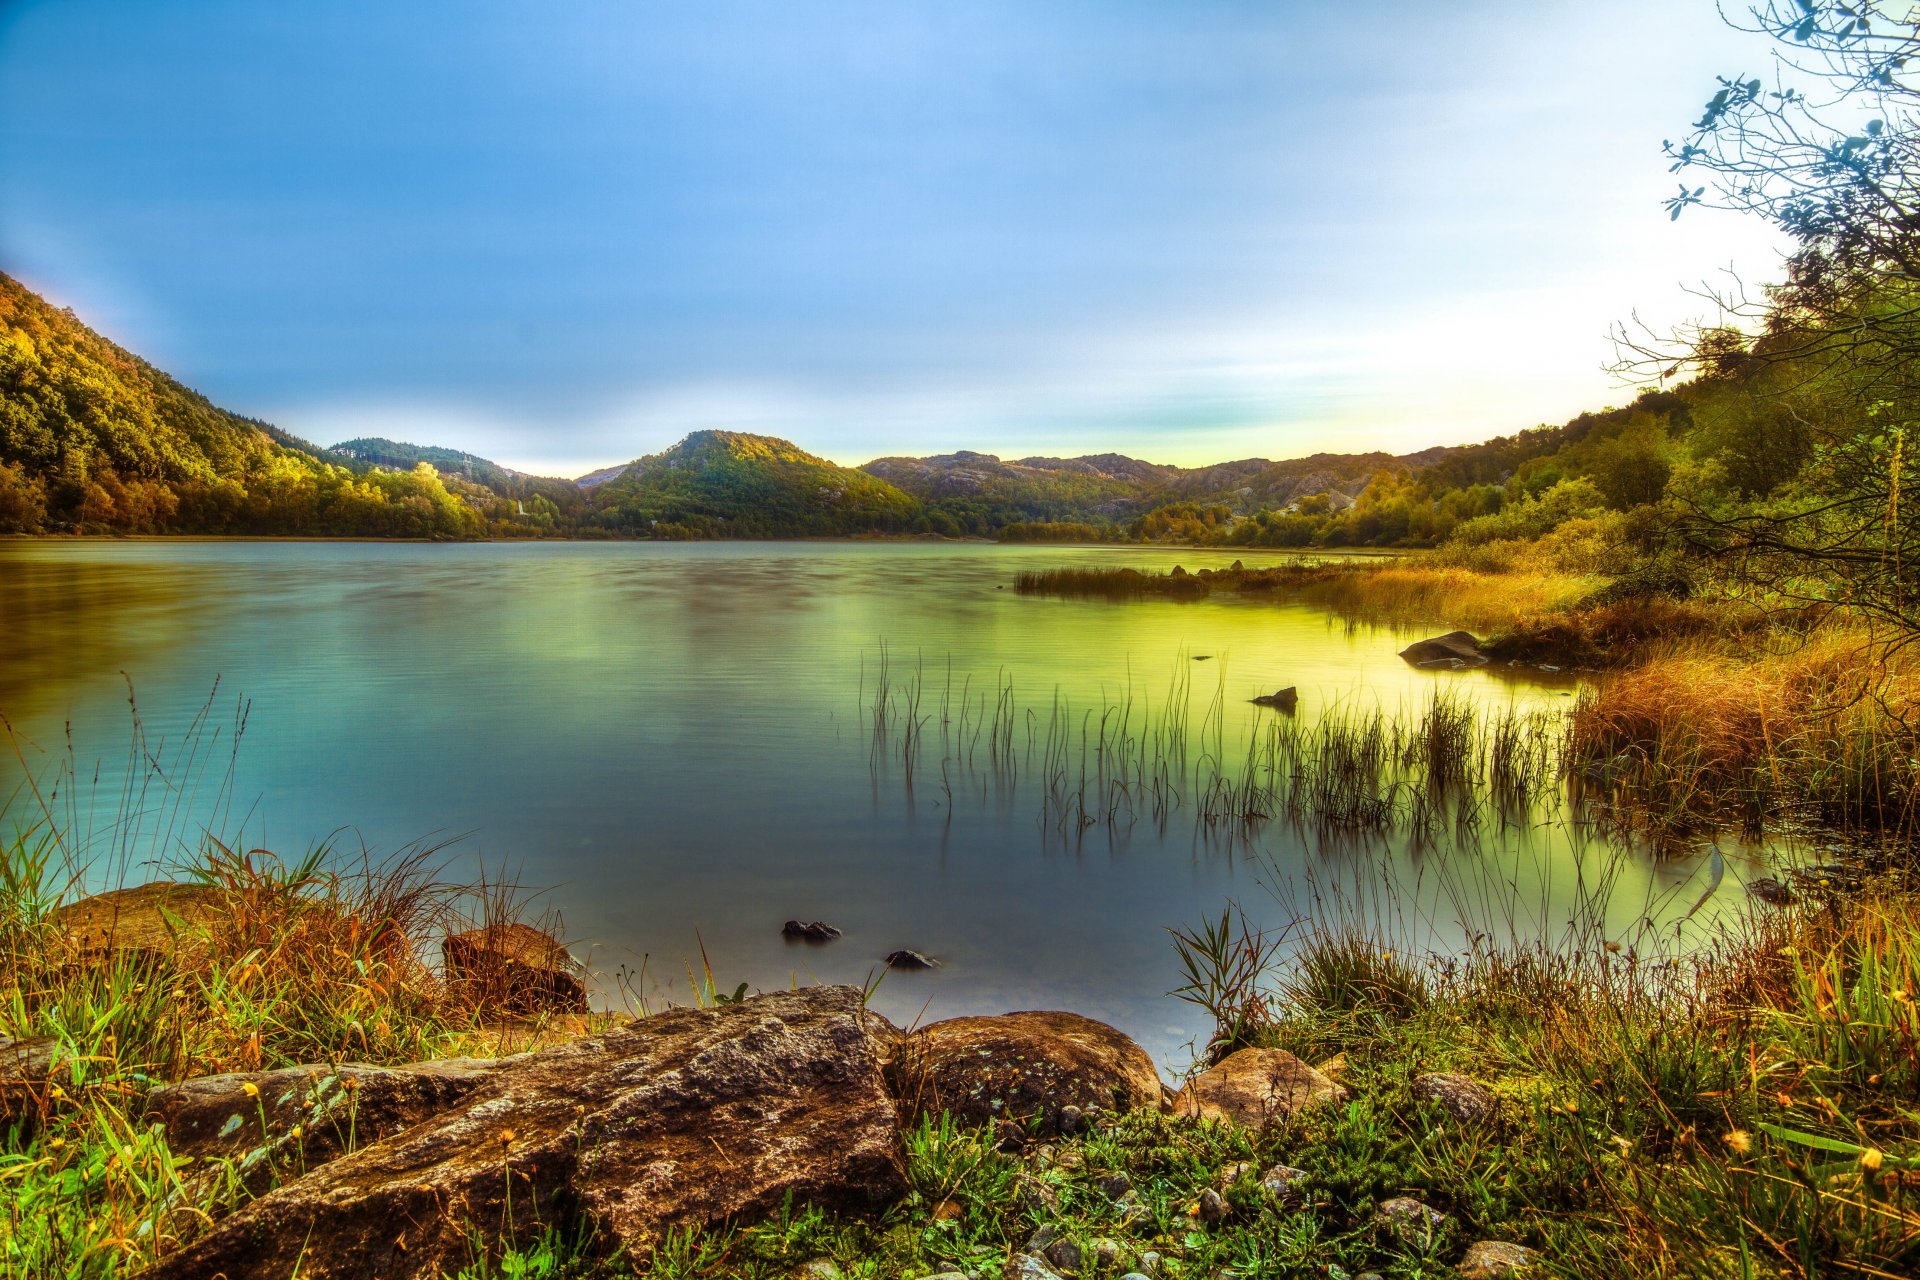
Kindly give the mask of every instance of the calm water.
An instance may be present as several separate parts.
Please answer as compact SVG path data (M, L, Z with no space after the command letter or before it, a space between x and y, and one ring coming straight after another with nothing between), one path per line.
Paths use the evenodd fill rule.
M1562 826L1494 834L1445 852L1335 846L1271 823L1246 841L1209 838L1188 813L1065 837L1044 821L1038 783L999 785L940 763L941 705L953 739L960 701L1012 682L1022 752L1062 702L1074 716L1128 696L1160 708L1181 676L1196 736L1217 703L1216 735L1229 758L1262 711L1245 700L1284 684L1300 688L1302 718L1340 707L1418 708L1440 686L1487 704L1565 712L1571 683L1507 672L1427 673L1394 657L1405 637L1344 626L1315 610L1260 601L1110 604L1016 596L1018 570L1072 564L1200 567L1234 558L1207 552L908 544L380 544L0 540L0 706L42 778L70 753L98 797L93 826L109 825L128 757L130 679L149 738L175 742L218 680L217 721L230 726L237 695L250 702L227 830L243 825L246 843L296 853L341 831L377 850L448 837L451 875L504 866L546 893L613 1002L623 969L649 1001L683 998L702 943L720 985L867 980L889 949L912 946L942 960L938 972L888 975L876 1002L899 1021L1031 1007L1068 1007L1125 1027L1171 1067L1205 1029L1192 1009L1165 994L1180 983L1166 926L1198 921L1233 898L1267 923L1316 906L1316 889L1357 881L1347 901L1450 936L1460 912L1551 928L1604 858ZM1616 870L1615 915L1625 921L1652 902L1689 904L1705 881L1697 858L1631 858ZM893 685L919 677L925 743L909 789L898 734L874 751L871 708L883 653ZM846 937L824 948L787 944L779 927L790 916L834 922ZM147 874L103 855L90 874L96 886ZM210 793L227 765L224 736L201 772ZM22 765L0 759L0 796L17 791Z

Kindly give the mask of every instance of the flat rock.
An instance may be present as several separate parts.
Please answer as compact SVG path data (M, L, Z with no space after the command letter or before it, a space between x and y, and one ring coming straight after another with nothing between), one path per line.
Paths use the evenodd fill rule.
M1255 1130L1304 1108L1346 1098L1346 1090L1292 1054L1277 1049L1245 1048L1233 1053L1213 1067L1193 1077L1176 1095L1173 1106L1178 1115L1220 1119Z
M1443 635L1419 641L1400 651L1399 656L1411 664L1418 666L1443 666L1452 667L1485 665L1489 660L1476 639L1467 631L1454 631Z
M1516 1244L1498 1241L1480 1241L1470 1245L1457 1269L1463 1280L1501 1280L1532 1268L1539 1260L1538 1252Z
M1103 1023L1069 1012L1023 1011L992 1017L961 1017L933 1023L909 1035L900 1044L890 1076L903 1103L914 1116L946 1111L963 1123L1036 1122L1041 1133L1060 1133L1091 1108L1120 1111L1161 1107L1164 1090L1150 1056L1129 1036Z
M460 1102L490 1074L516 1059L447 1059L395 1068L352 1063L293 1067L259 1073L236 1073L197 1078L155 1089L148 1097L145 1120L164 1124L169 1148L176 1157L238 1161L243 1179L251 1185L265 1181L273 1166L288 1163L309 1169L414 1126Z
M1470 1077L1454 1073L1425 1073L1414 1078L1411 1087L1413 1095L1420 1100L1434 1103L1455 1119L1465 1124L1480 1125L1492 1122L1498 1115L1498 1101L1488 1089Z
M772 994L711 1009L677 1009L532 1054L488 1072L454 1107L261 1196L146 1273L151 1280L300 1274L308 1280L411 1280L457 1271L469 1262L474 1233L524 1246L548 1228L589 1230L599 1246L643 1267L665 1231L763 1216L789 1201L845 1214L879 1210L905 1193L895 1107L881 1076L882 1047L869 1028L858 988L822 987Z
M522 1013L588 1011L588 998L578 963L556 938L522 921L492 924L446 937L442 948L448 980L479 1008Z
M191 948L225 919L229 906L226 892L218 887L161 881L109 891L57 908L48 917L71 963L96 963L116 955L158 960L172 959L184 948Z
M1272 693L1254 697L1251 702L1256 705L1269 707L1289 712L1294 711L1298 704L1297 686L1287 686Z

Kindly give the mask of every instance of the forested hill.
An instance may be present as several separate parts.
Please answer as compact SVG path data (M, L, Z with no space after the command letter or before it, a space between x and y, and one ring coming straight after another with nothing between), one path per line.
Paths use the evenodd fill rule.
M471 537L486 531L482 514L450 493L432 470L356 475L293 437L223 409L85 326L68 310L54 308L11 277L0 272L0 532L70 530Z
M723 431L698 431L664 452L638 459L592 489L592 525L609 531L656 537L765 537L846 535L926 530L926 513L923 504L880 478L832 463L776 438Z

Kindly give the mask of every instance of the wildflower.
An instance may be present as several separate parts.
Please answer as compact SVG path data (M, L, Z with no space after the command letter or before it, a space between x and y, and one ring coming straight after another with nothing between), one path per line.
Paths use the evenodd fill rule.
M63 1148L66 1144L66 1139L63 1137L54 1137L49 1140L48 1145L49 1150L57 1151Z
M1865 1173L1876 1173L1882 1166L1884 1157L1882 1152L1875 1148L1869 1148L1862 1151L1859 1157L1859 1166Z
M506 1129L501 1131L498 1137L500 1144L504 1147L509 1146L515 1138L515 1131L511 1129Z
M1752 1143L1750 1135L1744 1130L1736 1129L1729 1132L1725 1138L1727 1145L1735 1152L1739 1154L1745 1154L1750 1151Z
M259 1089L256 1083L250 1082L243 1082L241 1087L244 1094L249 1098L257 1099L259 1095Z
M59 1085L52 1085L49 1089L49 1094L52 1099L57 1100L63 1100L67 1098L67 1094L62 1089Z
M1621 948L1621 944L1616 941L1607 941L1604 948L1610 953L1616 954L1620 952Z
M304 1137L304 1126L296 1124L289 1132L289 1136L296 1141Z
M1788 944L1778 949L1777 955L1783 958L1791 958L1796 957L1799 953L1797 948Z
M1619 1135L1611 1137L1611 1142L1618 1148L1622 1157L1627 1156L1631 1152L1633 1144L1631 1140Z

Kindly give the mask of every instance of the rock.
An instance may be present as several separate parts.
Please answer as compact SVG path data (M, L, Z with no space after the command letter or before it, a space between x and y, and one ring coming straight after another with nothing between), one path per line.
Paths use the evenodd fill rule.
M1467 631L1455 631L1440 636L1418 641L1399 652L1399 656L1411 664L1418 666L1449 666L1454 667L1486 665L1488 659L1475 638Z
M579 974L579 965L560 942L541 930L520 922L495 923L447 937L442 947L447 976L477 1007L525 1013L547 1012L585 1012L588 1008L587 990Z
M56 909L48 917L73 963L96 963L118 954L153 961L171 960L184 949L197 948L209 932L228 918L228 894L217 886L179 884L163 881L105 892Z
M1401 1197L1387 1200L1378 1205L1372 1217L1372 1224L1377 1235L1390 1239L1404 1248L1418 1252L1431 1251L1449 1220L1438 1211L1416 1199Z
M1250 701L1255 705L1266 706L1292 713L1297 707L1298 700L1297 687L1287 686L1272 693L1255 697Z
M1058 1239L1060 1234L1057 1226L1051 1223L1046 1223L1037 1228L1030 1234L1023 1247L1025 1252L1037 1256L1043 1255L1048 1248Z
M881 1075L881 1048L864 1016L858 988L821 987L777 993L711 1009L677 1009L532 1054L492 1070L455 1107L257 1198L146 1274L154 1280L210 1280L225 1276L300 1274L308 1280L412 1280L459 1270L470 1258L475 1225L522 1246L546 1229L579 1226L605 1248L643 1265L666 1231L764 1215L789 1201L840 1213L878 1211L905 1193L896 1112Z
M1105 1237L1097 1237L1088 1242L1086 1251L1096 1268L1103 1271L1111 1271L1118 1268L1126 1255L1125 1249L1118 1241Z
M1168 575L1172 578L1183 578L1188 576L1188 571L1184 569L1181 565L1175 564Z
M1484 1086L1467 1076L1454 1073L1425 1073L1414 1078L1411 1090L1416 1099L1436 1104L1456 1120L1469 1125L1480 1125L1492 1122L1498 1115L1498 1102L1492 1093Z
M826 1258L817 1258L803 1264L795 1273L795 1280L844 1280L844 1273L834 1260Z
M1139 1259L1139 1271L1149 1276L1156 1275L1161 1267L1161 1255L1155 1251L1149 1251L1142 1254Z
M1311 1105L1344 1099L1347 1091L1290 1053L1279 1050L1246 1047L1230 1055L1220 1063L1190 1079L1174 1098L1174 1110L1181 1115L1196 1118L1213 1118L1256 1129Z
M938 962L917 951L906 949L892 951L884 959L884 963L889 969L928 970L938 968Z
M460 1102L490 1073L514 1059L450 1059L392 1068L359 1064L296 1067L267 1072L202 1077L155 1089L148 1097L145 1120L164 1124L169 1149L175 1157L238 1160L242 1179L257 1190L270 1180L274 1165L295 1162L294 1167L313 1168L417 1124Z
M1056 1270L1069 1275L1078 1273L1082 1268L1084 1260L1084 1252L1081 1246L1071 1239L1057 1239L1047 1246L1044 1257Z
M1043 1260L1028 1253L1015 1253L1009 1259L1002 1270L1002 1280L1060 1280L1059 1274Z
M1057 1212L1060 1207L1059 1195L1052 1185L1042 1179L1029 1174L1020 1174L1015 1177L1013 1186L1016 1202L1024 1209L1037 1215Z
M1201 1190L1198 1199L1198 1215L1203 1222L1209 1225L1216 1225L1226 1219L1228 1212L1228 1207L1219 1192L1211 1188Z
M1082 1108L1070 1103L1059 1108L1057 1124L1059 1133L1067 1135L1077 1134L1087 1127L1087 1117Z
M1217 1184L1219 1189L1223 1194L1243 1177L1253 1172L1256 1167L1251 1161L1239 1161L1223 1166Z
M1772 905L1788 905L1796 901L1797 897L1792 886L1773 877L1761 877L1747 883L1746 892L1751 896Z
M43 1119L52 1101L51 1090L63 1061L62 1043L54 1037L0 1038L0 1127L21 1123L36 1123Z
M902 1040L890 1073L899 1097L913 1116L947 1112L966 1124L985 1124L1007 1119L1036 1122L1042 1134L1055 1134L1074 1120L1069 1110L1158 1108L1164 1092L1151 1058L1132 1039L1108 1025L1071 1013L1027 1010L993 1017L960 1017L931 1024Z
M1275 1165L1262 1174L1260 1181L1261 1188L1283 1204L1297 1204L1305 1198L1306 1186L1311 1177L1306 1171L1286 1165Z
M1480 1241L1470 1245L1457 1269L1463 1280L1500 1280L1531 1268L1539 1259L1537 1252L1519 1245L1500 1241Z
M825 943L841 937L843 931L823 921L803 922L796 920L787 920L783 926L782 933L784 937L814 943Z
M1096 1186L1109 1200L1118 1201L1133 1190L1133 1185L1129 1176L1124 1172L1117 1172L1103 1176L1096 1180Z

